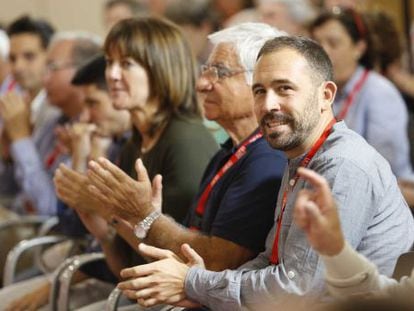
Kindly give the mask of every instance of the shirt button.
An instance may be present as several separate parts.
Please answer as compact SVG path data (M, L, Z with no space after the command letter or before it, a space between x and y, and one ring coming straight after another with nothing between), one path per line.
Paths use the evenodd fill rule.
M292 188L293 187L295 183L295 179L291 179L290 181L289 179L289 184Z
M295 276L295 272L293 271L288 271L288 274L287 275L289 279L293 279Z

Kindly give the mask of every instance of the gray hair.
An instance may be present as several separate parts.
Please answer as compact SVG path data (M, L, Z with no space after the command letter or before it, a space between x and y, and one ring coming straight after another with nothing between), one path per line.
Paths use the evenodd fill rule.
M234 45L241 64L246 71L246 81L250 86L252 83L253 69L257 59L258 54L265 42L276 37L286 35L286 33L268 25L263 23L244 23L219 31L209 35L208 38L215 46L222 43L229 43Z
M8 58L9 53L10 45L9 39L6 32L0 29L0 58L3 60L7 60Z
M268 2L269 3L280 3L286 6L289 14L293 21L301 25L305 25L313 20L316 16L316 12L310 4L308 0L256 0L257 5Z
M95 34L83 31L72 31L70 32L60 32L54 35L51 42L51 46L57 43L64 41L73 41L74 43L72 54L72 61L76 69L80 67L94 57L100 52L102 51L102 47L103 41L101 37Z

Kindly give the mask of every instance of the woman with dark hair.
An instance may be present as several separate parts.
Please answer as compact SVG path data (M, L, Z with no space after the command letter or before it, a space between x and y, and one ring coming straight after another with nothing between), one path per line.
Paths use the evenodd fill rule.
M136 161L139 157L147 169L149 177L153 180L157 174L162 175L162 212L171 216L178 222L182 221L195 195L204 170L217 148L215 141L203 124L195 88L195 71L194 62L189 45L180 30L172 23L152 16L122 20L111 29L104 44L106 63L105 75L110 97L115 108L121 110L127 110L130 114L133 130L132 136L123 149L119 158L119 167L132 177L136 177ZM114 220L112 216L111 205L96 201L93 193L81 190L75 195L90 203L86 206L76 205L75 207L86 227L97 240L106 256L106 262L115 279L119 277L119 271L123 268L145 262L137 253L138 237L136 228L142 228L156 220L160 213L151 213L141 222L136 222L135 229L123 219ZM88 266L88 275L101 280L107 275L106 268L93 263ZM83 188L88 188L89 179L85 177L78 182L83 182ZM69 170L61 168L62 176L70 178ZM60 194L69 191L63 187L57 187ZM76 179L68 181L76 183ZM88 171L89 177L93 171Z
M107 36L104 47L107 62L106 77L109 91L115 108L129 110L134 128L134 144L139 146L138 154L132 154L131 168L134 172L133 163L140 154L151 178L158 174L163 176L164 195L163 200L164 211L179 221L183 219L186 210L177 210L177 207L188 207L198 187L202 172L217 148L212 137L202 123L201 110L198 104L195 88L195 76L194 61L188 44L177 26L164 20L148 17L124 20L113 27Z
M412 179L412 170L409 157L409 142L407 132L408 115L404 102L398 91L391 82L377 73L371 70L375 64L374 53L370 32L362 16L354 10L334 8L333 12L324 12L310 25L310 33L325 49L333 64L335 81L338 86L338 92L333 107L337 119L344 119L349 127L361 135L380 153L388 160L395 175L399 178Z

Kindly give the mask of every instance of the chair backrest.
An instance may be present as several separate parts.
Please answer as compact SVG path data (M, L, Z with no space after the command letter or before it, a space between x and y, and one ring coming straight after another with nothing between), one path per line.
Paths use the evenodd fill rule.
M403 276L407 276L411 275L411 273L414 267L414 251L409 251L411 252L404 253L398 258L392 277L397 280L398 280Z

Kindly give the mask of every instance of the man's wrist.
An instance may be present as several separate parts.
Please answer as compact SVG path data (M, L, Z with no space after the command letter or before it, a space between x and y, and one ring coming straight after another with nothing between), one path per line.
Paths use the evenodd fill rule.
M12 142L15 142L19 140L25 139L29 137L30 137L30 131L26 131L16 132L15 133L11 131L12 132L8 132L9 137Z

